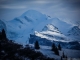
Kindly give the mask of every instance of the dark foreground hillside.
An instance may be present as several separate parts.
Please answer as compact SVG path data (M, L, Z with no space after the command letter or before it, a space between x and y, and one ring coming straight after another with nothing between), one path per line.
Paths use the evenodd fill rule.
M8 40L7 38L4 30L3 29L1 33L0 31L0 60L54 60L54 59L44 56L43 54L34 50L34 48L33 48L28 45L27 44L24 48L23 45L16 43L11 40Z

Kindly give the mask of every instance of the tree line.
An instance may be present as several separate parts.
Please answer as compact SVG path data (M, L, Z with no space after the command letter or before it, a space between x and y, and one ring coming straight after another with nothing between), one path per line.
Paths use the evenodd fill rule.
M10 40L7 38L5 30L3 29L1 33L0 31L0 60L55 60L53 58L49 58L49 57L43 55L41 52L35 51L36 50L28 45L25 45L25 48L23 45L16 43L12 40Z
M0 31L0 60L28 60L26 59L35 60L54 60L54 58L50 58L43 55L41 52L35 51L35 49L40 49L40 46L38 41L37 40L34 44L34 47L30 47L29 45L25 45L25 47L23 47L23 45L16 43L12 40L10 40L7 38L5 30L3 29L1 33ZM53 43L51 47L52 47L51 50L52 51L57 55L59 55L59 49L61 52L62 49L60 44L56 47L57 46ZM63 57L62 55L61 60L62 60L62 58L68 57L64 55L64 51L63 53Z
M62 51L61 45L59 43L57 47L54 42L51 47L51 51L52 51L57 55L59 56L59 51ZM39 51L40 47L39 42L37 40L34 45L35 49L38 49ZM64 57L66 60L67 60L67 57L64 53L63 51L61 58L61 60L63 60Z

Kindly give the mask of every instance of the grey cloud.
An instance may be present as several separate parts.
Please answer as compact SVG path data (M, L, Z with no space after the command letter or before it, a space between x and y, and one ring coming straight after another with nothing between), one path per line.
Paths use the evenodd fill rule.
M14 15L18 16L20 15L16 14L16 11L18 12L17 13L21 14L29 9L34 9L39 11L48 15L48 14L53 17L57 17L63 20L64 21L65 21L72 24L76 24L77 26L77 21L79 26L80 22L79 19L80 21L80 16L79 18L80 14L80 0L0 0L0 8L1 10L6 9L4 10L9 9L10 10L11 9L12 10L13 8L14 13ZM9 13L9 11L6 11L5 14ZM15 12L14 9L16 9L16 10ZM18 9L19 11L17 11Z
M80 0L62 0L64 4L64 6L65 6L72 9L80 9Z

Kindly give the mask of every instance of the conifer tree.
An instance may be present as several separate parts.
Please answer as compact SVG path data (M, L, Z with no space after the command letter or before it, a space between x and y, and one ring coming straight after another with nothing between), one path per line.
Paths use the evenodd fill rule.
M60 51L61 49L61 47L59 43L58 48Z
M58 49L53 42L52 47L52 52L53 50L55 54L58 55L59 55L59 53Z
M50 50L55 51L56 46L55 46L54 42L52 45L52 49Z
M37 49L41 49L40 48L38 41L36 41L34 46L36 50Z
M5 39L6 39L6 34L4 28L2 31L2 38Z
M0 41L2 38L2 32L0 32Z
M67 60L67 54L65 57L66 59Z
M62 55L60 60L64 60L62 58Z
M65 58L64 51L62 57Z
M59 52L57 47L56 47L54 52L55 52L56 55L59 55Z

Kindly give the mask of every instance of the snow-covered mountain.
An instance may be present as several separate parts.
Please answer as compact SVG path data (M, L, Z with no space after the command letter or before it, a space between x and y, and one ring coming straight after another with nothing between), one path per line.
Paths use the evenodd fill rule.
M51 18L52 22L50 23L52 24L58 28L59 30L60 31L64 34L66 35L69 30L71 29L72 25L67 23L68 22L65 22L61 20L58 18Z
M43 31L39 32L35 31L35 35L42 38L45 38L52 41L57 41L68 42L68 38L58 30L58 28L51 24L47 24L42 30Z
M69 37L74 40L80 41L80 30L78 26L75 26L71 28L68 32L68 37Z
M46 24L48 25L44 26L45 27L41 30L43 31L37 32L39 31L35 31L35 34L30 34L29 42L30 44L34 44L36 40L38 41L40 45L51 46L53 42L54 44L55 42L56 46L59 44L60 44L62 48L76 49L80 49L80 47L78 46L80 46L79 42L73 40L69 38L65 35L61 33L58 29L58 28L51 24Z
M47 24L42 30L43 31L50 31L60 33L58 29L58 28L51 24Z
M23 14L19 17L15 18L12 20L5 22L5 23L7 27L7 37L10 39L15 40L20 43L26 43L24 42L28 41L29 35L34 33L34 31L41 31L43 27L47 24L51 22L46 15L34 10L29 10ZM44 23L45 22L47 23Z
M61 41L66 40L67 40L67 37L63 34L67 34L65 33L68 32L68 31L71 27L72 25L69 24L60 20L57 18L51 18L51 17L41 13L35 10L29 10L24 13L19 17L14 18L13 20L7 21L0 21L0 30L4 28L6 30L7 36L10 40L14 40L19 43L25 44L27 42L28 44L29 40L28 42L29 39L28 39L31 33L32 34L33 34L37 36L39 35L43 35L41 36L40 37L44 36L48 36L46 37L51 40L53 39L54 40L59 40L57 41L61 40L59 41L63 40Z
M80 36L80 28L79 30L78 26L75 26L73 27L72 28L69 32L68 31L69 35Z

